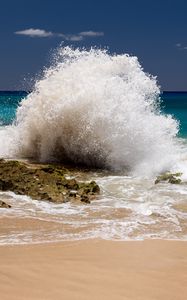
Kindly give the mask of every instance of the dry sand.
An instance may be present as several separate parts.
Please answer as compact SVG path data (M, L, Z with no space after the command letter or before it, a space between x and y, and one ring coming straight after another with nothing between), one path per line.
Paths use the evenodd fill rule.
M156 240L137 242L114 242L108 241L86 240L88 241L70 242L65 242L57 244L50 244L23 246L0 246L0 299L5 300L27 300L32 299L43 300L54 300L58 299L63 300L91 300L95 299L100 300L116 300L120 299L127 300L183 300L187 299L187 242L167 241Z

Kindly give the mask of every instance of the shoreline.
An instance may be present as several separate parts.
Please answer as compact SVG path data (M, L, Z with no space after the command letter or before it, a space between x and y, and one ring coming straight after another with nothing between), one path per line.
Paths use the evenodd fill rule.
M138 243L157 242L161 242L182 243L186 243L187 245L187 240L185 239L177 239L155 238L135 239L127 239L125 240L115 239L93 238L84 238L80 239L76 238L78 239L66 240L53 240L33 242L28 242L8 243L0 244L0 249L4 247L16 247L25 247L27 248L34 247L57 246L57 247L63 244L67 244L86 243L93 243L97 242L106 243L114 243L118 244L129 243Z
M154 240L134 241L123 241L84 240L78 241L43 244L0 246L0 284L1 296L3 300L21 300L25 299L32 300L52 299L56 300L60 299L73 300L79 299L84 300L102 299L117 300L183 300L187 291L187 242L183 241Z

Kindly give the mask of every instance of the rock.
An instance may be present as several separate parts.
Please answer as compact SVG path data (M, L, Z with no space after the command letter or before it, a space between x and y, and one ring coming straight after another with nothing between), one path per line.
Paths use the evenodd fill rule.
M88 196L86 195L82 195L80 199L82 201L80 202L88 203L89 205L90 201L90 200Z
M79 187L77 181L74 179L67 179L66 177L67 182L65 186L69 189L77 190Z
M72 197L76 197L77 193L78 192L74 190L70 190L72 191L69 191L69 196Z
M156 177L158 178L155 180L155 184L159 184L158 183L166 181L172 184L179 184L183 181L179 178L182 174L183 173L171 173L167 172L169 173L164 173Z
M0 201L0 208L11 208L11 205L10 205L5 202L1 200Z
M34 199L53 202L58 203L64 203L68 201L75 200L86 203L89 203L92 198L99 193L100 190L99 187L95 181L87 182L78 182L75 178L71 176L67 176L67 174L72 175L69 170L64 168L63 166L55 165L44 165L28 164L23 162L8 160L10 161L0 160L0 190L5 191L9 190L21 195L27 195Z
M100 188L99 187L95 181L91 181L89 184L89 186L91 193L95 194L93 193L99 193L100 192Z

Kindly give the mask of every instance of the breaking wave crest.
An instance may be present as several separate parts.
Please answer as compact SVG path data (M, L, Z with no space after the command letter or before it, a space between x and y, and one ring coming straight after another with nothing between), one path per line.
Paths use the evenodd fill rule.
M176 155L179 151L176 140L178 129L178 123L170 116L163 115L159 108L159 89L155 78L144 72L137 59L126 54L120 55L111 55L106 50L94 49L89 50L66 47L59 49L56 61L53 66L46 70L42 79L37 82L33 92L24 99L17 111L16 123L4 131L0 130L1 140L6 137L6 146L4 141L0 149L1 157L6 151L10 156L23 157L32 157L41 161L71 161L78 164L103 168L124 169L137 174L150 174L159 172L170 168L176 159Z

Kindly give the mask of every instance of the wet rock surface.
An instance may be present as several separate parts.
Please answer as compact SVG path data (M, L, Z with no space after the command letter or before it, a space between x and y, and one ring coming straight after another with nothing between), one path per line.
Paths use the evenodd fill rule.
M182 173L172 173L166 172L168 173L164 173L158 176L157 177L155 181L155 184L157 184L161 182L167 182L173 184L178 184L182 183L182 181L180 177L181 177Z
M0 201L0 208L11 208L11 205L10 205L5 202L1 200Z
M89 203L100 191L99 187L95 181L87 182L80 182L76 180L73 176L73 172L61 166L55 165L26 164L28 163L12 160L4 160L0 159L0 191L12 191L17 194L23 195L27 195L34 199L54 202L57 203L64 203L70 201L77 201L85 203Z

